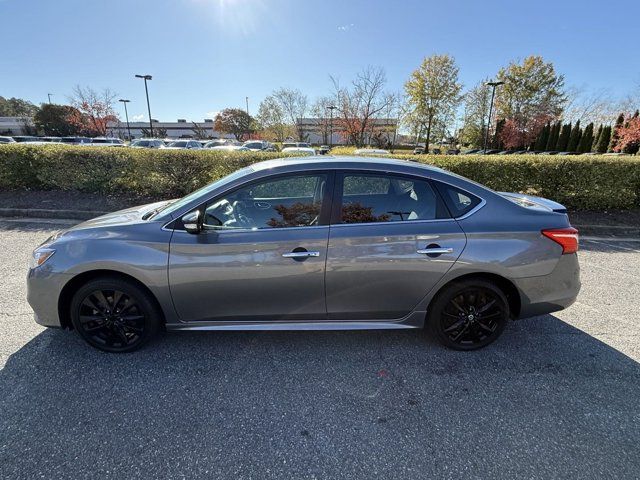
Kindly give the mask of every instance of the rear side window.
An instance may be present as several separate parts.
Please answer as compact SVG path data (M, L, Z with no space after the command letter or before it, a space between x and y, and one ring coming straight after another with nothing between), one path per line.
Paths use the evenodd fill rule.
M375 223L432 220L445 218L449 217L445 207L427 180L417 179L385 174L345 174L343 178L342 201L340 216L340 223L346 224L353 223Z
M481 199L470 193L454 186L438 182L433 182L440 194L443 198L451 214L454 218L458 218L467 214L468 213L481 203Z

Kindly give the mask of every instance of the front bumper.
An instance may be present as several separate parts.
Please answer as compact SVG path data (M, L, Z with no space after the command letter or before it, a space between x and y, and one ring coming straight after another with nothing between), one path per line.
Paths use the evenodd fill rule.
M553 271L548 275L516 279L514 283L520 292L521 306L519 318L524 318L551 313L569 307L576 299L581 288L580 271L577 254L562 255Z
M35 314L35 321L39 324L48 327L62 327L58 307L58 302L62 290L64 286L71 277L65 274L54 272L49 269L47 263L42 266L35 268L29 270L27 277L27 300Z

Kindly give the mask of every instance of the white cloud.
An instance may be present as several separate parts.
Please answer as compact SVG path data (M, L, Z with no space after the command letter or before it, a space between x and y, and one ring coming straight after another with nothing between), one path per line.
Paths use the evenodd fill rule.
M145 119L145 118L144 114L137 114L139 115L135 115L132 117L133 121L141 121Z
M348 24L342 25L337 26L337 30L340 31L347 31L352 29L356 26L352 23Z
M211 119L215 119L215 117L221 112L217 111L210 111L205 113L205 118Z

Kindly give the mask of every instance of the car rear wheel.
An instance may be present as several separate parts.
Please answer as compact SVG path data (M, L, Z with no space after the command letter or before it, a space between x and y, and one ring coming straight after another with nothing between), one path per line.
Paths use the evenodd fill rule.
M441 291L431 306L427 321L431 330L443 345L456 350L473 350L481 348L495 341L502 333L510 316L509 305L505 295L500 288L488 281L477 279L470 279L452 283Z
M159 309L150 295L132 281L118 278L103 278L90 281L77 291L71 302L71 319L74 327L83 339L92 346L104 351L120 353L133 351L139 348L152 338L158 330L161 317Z

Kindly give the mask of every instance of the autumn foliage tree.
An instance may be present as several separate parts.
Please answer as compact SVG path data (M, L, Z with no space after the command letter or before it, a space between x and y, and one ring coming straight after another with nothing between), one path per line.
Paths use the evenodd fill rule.
M637 110L634 115L617 130L617 142L613 151L634 154L638 152L640 148L640 116Z
M532 144L547 123L553 121L559 117L566 99L564 92L564 77L557 74L551 62L545 62L541 56L529 56L521 64L514 62L498 72L497 79L505 83L497 90L496 105L498 117L506 119L505 127L503 131L503 140L506 148L521 148Z
M405 84L405 90L411 112L410 119L419 124L418 131L425 129L425 145L428 150L431 139L432 131L437 123L445 124L461 100L460 94L462 87L458 77L459 71L454 59L448 55L433 55L423 59L421 64L411 75L409 79ZM477 95L483 95L480 90Z
M74 110L68 118L70 123L80 134L90 136L105 136L107 132L107 128L109 123L117 121L117 116L114 109L114 102L117 94L109 89L105 89L101 92L98 92L89 87L83 87L79 85L74 87L72 94L69 98L70 103Z
M215 117L214 124L214 129L219 132L233 135L237 140L242 141L248 138L251 133L254 129L254 119L244 110L236 108L228 108L223 110Z

